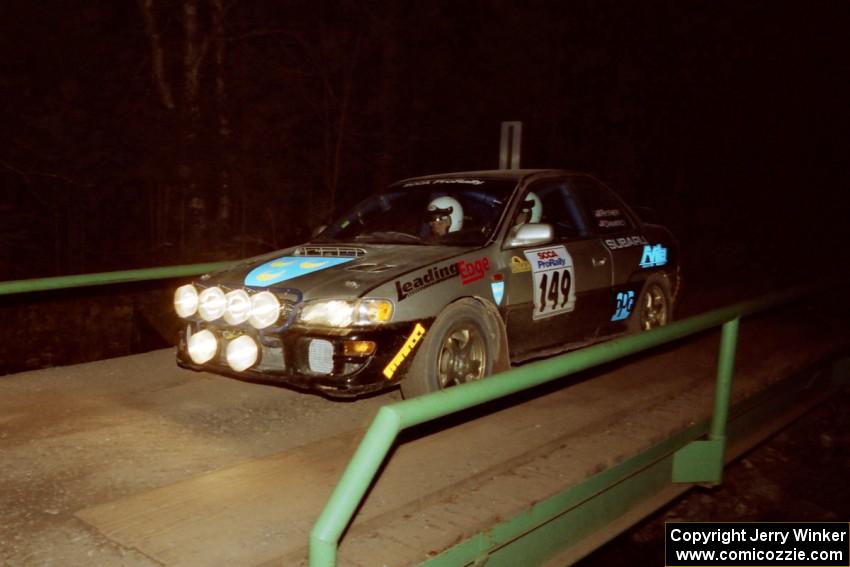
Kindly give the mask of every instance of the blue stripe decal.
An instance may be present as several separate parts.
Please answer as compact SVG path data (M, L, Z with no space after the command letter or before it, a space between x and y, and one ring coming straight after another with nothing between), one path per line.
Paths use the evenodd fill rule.
M284 281L292 279L311 273L319 271L351 261L355 258L324 257L316 256L285 256L260 265L249 272L244 281L245 285L257 287L266 287Z

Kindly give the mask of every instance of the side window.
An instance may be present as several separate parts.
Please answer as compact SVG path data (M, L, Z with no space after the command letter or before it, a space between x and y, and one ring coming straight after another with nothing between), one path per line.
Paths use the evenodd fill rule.
M513 220L513 227L526 223L547 223L553 227L554 235L557 240L562 240L584 236L586 232L585 222L581 215L579 207L570 192L564 180L549 181L535 183L526 193L520 203Z
M570 178L570 187L580 201L589 223L589 228L593 233L605 235L617 233L634 228L633 224L624 210L621 202L610 190L589 178L583 177Z

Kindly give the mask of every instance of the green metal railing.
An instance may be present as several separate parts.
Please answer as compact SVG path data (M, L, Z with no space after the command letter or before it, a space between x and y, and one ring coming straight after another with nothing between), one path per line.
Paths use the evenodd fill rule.
M673 480L677 482L717 482L721 480L727 420L739 322L740 318L795 300L813 291L809 289L794 289L772 294L757 300L739 303L644 333L613 340L571 353L525 365L482 380L381 407L311 531L309 547L309 562L312 567L332 566L336 564L338 544L342 535L402 430L574 374L578 372L717 327L722 326L715 394L715 407L708 440L691 442L676 454L673 465Z
M5 295L81 287L176 278L202 274L224 268L235 263L231 262L220 262L171 266L108 272L62 276L46 278L20 280L0 282L0 296Z

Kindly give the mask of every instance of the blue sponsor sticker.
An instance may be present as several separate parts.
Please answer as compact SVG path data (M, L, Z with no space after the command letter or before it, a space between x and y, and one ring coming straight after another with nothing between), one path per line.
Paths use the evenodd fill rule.
M615 312L610 321L620 321L628 318L634 305L635 299L635 291L629 289L627 292L618 292L616 301L617 301Z
M259 287L266 287L284 281L322 270L348 262L355 258L320 257L314 256L285 256L260 265L249 272L244 281L245 285Z
M643 252L640 264L641 268L647 268L667 265L667 248L660 244L653 245L644 245Z
M494 300L497 305L500 305L504 297L505 283L504 281L500 281L496 282L491 282L491 287L493 295Z

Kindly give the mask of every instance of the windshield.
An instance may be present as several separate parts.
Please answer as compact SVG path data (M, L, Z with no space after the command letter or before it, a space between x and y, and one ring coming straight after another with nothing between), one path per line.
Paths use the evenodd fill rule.
M516 184L513 180L459 179L433 179L412 181L392 188L387 192L368 198L332 224L320 234L316 241L337 241L371 243L432 244L478 246L487 242L495 228L507 200Z

